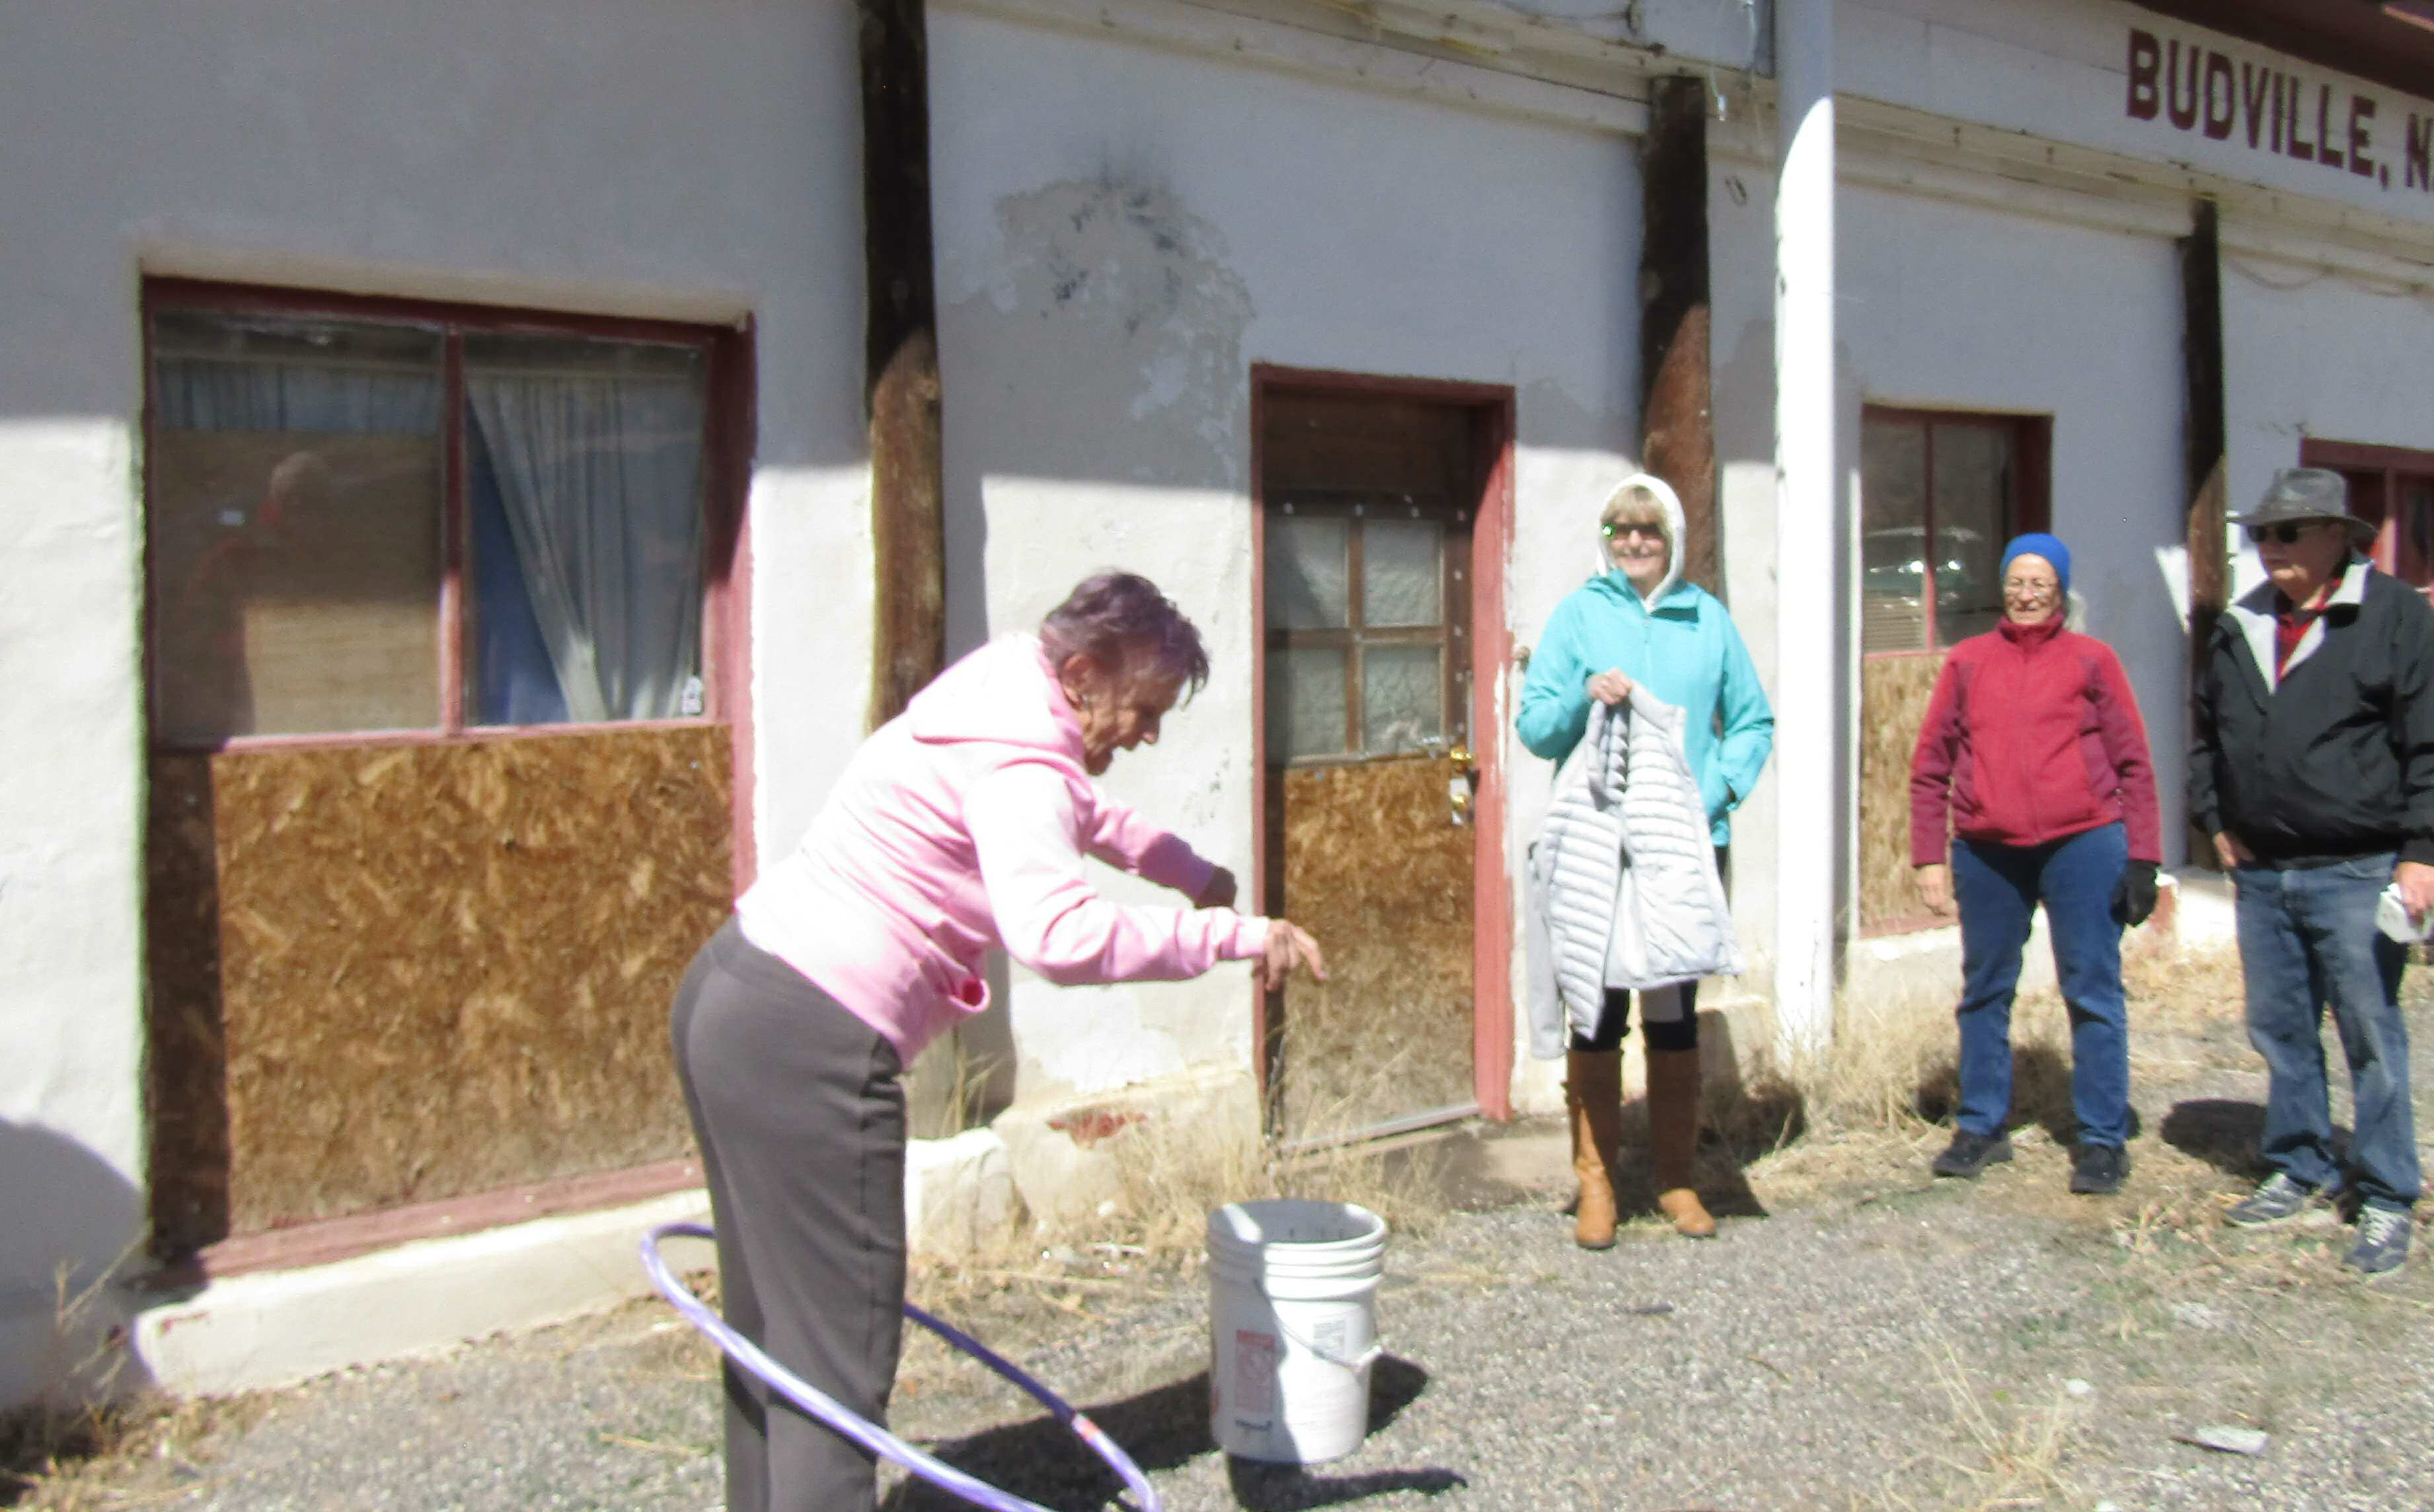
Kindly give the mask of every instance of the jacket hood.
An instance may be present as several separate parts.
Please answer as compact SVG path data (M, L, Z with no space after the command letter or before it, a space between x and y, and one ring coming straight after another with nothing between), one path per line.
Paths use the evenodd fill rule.
M1666 574L1643 601L1650 608L1662 601L1681 580L1684 552L1685 514L1677 493L1666 481L1644 471L1631 475L1619 482L1601 501L1594 523L1595 571L1591 579L1636 598L1640 597L1626 575L1613 564L1602 528L1603 514L1614 503L1634 490L1644 490L1659 504L1664 515L1670 545Z
M1007 754L1025 753L1082 770L1083 746L1079 721L1066 699L1036 635L1004 634L959 660L916 695L900 717L913 739L927 744L979 743L1010 747Z

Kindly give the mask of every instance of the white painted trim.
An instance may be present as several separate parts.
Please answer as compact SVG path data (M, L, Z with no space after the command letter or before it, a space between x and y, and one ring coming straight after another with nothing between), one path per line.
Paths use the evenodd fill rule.
M189 1298L142 1308L129 1329L138 1363L149 1381L176 1394L222 1394L283 1385L355 1365L431 1354L493 1332L559 1322L615 1305L648 1289L638 1259L641 1237L659 1223L703 1219L708 1210L706 1194L697 1189L619 1209L544 1219L472 1234L415 1243L320 1266L249 1274L213 1281ZM715 1263L709 1246L695 1245L680 1258L688 1269Z
M1616 68L1595 87L1586 83L1586 70L1569 81L1545 78L1523 57L1504 58L1481 26L1449 15L1437 39L1429 42L1380 25L1363 26L1344 12L1305 6L1273 6L1274 15L1257 15L1179 0L941 0L949 9L1031 25L1086 33L1346 84L1360 85L1552 124L1635 136L1647 129L1646 69ZM1474 5L1452 9L1512 18L1512 13Z

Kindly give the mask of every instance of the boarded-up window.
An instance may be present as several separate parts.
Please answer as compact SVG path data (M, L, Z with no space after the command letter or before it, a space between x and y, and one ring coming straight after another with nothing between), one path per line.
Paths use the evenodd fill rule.
M1912 887L1910 853L1908 777L1911 758L1945 649L1994 627L2001 614L1999 554L2012 535L2044 526L2049 423L2039 418L1895 410L1872 406L1863 413L1861 439L1861 682L1860 900L1863 933L1892 933L1927 924Z

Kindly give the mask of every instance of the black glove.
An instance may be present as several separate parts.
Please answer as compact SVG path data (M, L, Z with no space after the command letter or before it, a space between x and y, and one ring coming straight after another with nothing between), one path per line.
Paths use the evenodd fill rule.
M2128 864L2112 898L2112 917L2125 927L2135 927L2145 922L2154 911L2158 899L2158 866L2153 862L2133 861Z

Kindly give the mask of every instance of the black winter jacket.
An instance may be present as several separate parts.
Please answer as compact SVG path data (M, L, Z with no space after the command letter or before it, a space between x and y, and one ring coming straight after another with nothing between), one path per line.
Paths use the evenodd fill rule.
M2265 862L2301 865L2395 850L2404 860L2434 863L2434 610L2410 587L2355 558L2333 599L2277 679L2273 672L2278 592L2267 582L2234 604L2215 627L2198 680L2189 778L2190 818L2209 835L2227 830Z

